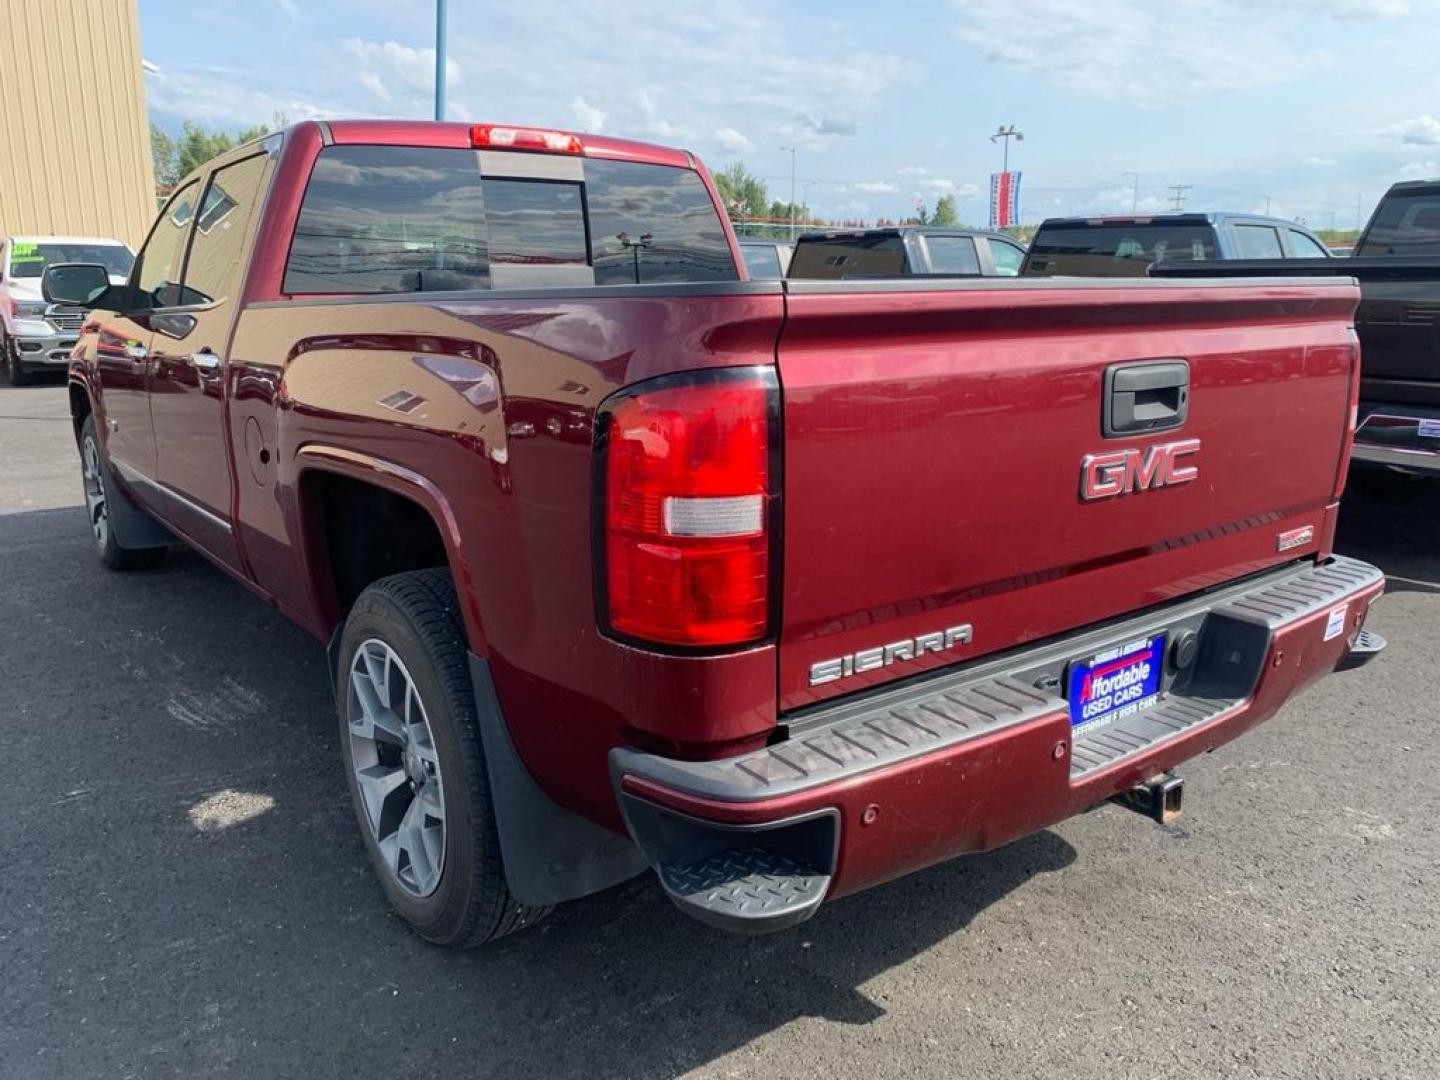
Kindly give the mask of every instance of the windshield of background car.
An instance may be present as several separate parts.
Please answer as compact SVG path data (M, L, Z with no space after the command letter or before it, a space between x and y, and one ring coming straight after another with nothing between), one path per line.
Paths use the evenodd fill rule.
M135 256L121 244L80 244L16 241L11 244L9 275L16 278L40 278L47 265L63 263L86 263L103 265L111 276L128 276Z
M1440 191L1430 190L1412 194L1386 195L1362 244L1354 254L1361 256L1440 255Z
M1027 276L1053 276L1058 275L1115 277L1146 276L1151 263L1216 259L1214 229L1204 224L1144 224L1118 223L1104 226L1058 226L1040 229L1031 244L1024 271Z

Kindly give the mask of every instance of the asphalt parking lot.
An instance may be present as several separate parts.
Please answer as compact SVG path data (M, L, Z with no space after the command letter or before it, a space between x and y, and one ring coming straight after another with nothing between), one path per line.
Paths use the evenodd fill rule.
M0 734L6 766L0 805L0 1076L18 1080L233 1075L249 1077L909 1077L1434 1077L1440 1070L1440 794L1432 752L1440 722L1440 495L1394 504L1347 502L1340 550L1378 562L1393 579L1371 622L1392 644L1369 668L1326 681L1258 731L1186 767L1186 817L1168 831L1111 806L983 857L951 863L831 906L797 931L754 940L727 937L685 919L644 879L561 909L536 929L473 953L446 953L422 944L388 910L365 861L346 798L321 647L196 556L179 551L157 572L111 575L91 555L63 387L0 388Z

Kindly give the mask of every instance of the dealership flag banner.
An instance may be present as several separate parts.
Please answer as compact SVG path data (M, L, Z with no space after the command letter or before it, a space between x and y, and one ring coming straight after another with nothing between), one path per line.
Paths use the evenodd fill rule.
M1019 193L1021 173L1017 171L1011 171L991 175L990 200L990 228L1001 228L1019 224Z

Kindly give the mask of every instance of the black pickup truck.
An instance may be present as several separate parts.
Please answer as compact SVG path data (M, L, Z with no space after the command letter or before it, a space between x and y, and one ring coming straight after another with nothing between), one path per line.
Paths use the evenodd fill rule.
M1434 180L1395 183L1381 200L1350 258L1303 260L1235 260L1156 264L1151 275L1168 277L1287 276L1346 276L1359 280L1362 295L1355 323L1361 346L1361 389L1353 461L1440 479L1440 181Z

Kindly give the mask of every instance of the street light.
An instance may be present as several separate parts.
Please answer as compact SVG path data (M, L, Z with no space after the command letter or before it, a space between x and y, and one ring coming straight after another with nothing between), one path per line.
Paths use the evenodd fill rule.
M444 121L446 108L446 49L447 27L447 0L436 0L436 39L435 96L434 110L436 121Z
M1002 172L1008 173L1008 151L1011 138L1018 142L1023 140L1023 133L1012 123L1008 126L999 126L994 135L990 136L991 143L1002 142L1004 147Z
M1139 174L1132 172L1126 172L1122 174L1122 178L1128 178L1132 180L1132 214L1137 213L1138 203L1138 190Z
M792 241L795 235L795 185L796 163L796 148L792 146L781 146L780 151L791 153L792 161L790 187L789 212L789 232Z
M653 234L648 232L641 235L638 239L632 240L627 233L623 231L616 235L623 247L632 251L634 262L634 275L636 284L640 284L640 273L639 269L640 251L651 247L653 242Z

